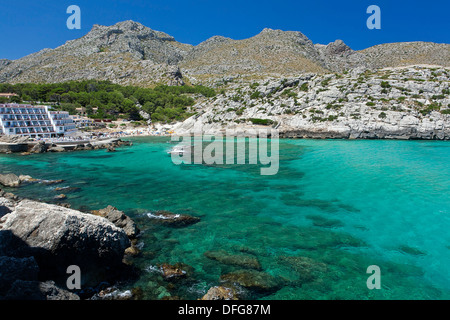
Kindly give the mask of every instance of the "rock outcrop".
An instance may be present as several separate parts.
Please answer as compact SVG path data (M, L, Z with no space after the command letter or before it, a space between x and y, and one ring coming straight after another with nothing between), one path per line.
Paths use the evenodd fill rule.
M116 226L124 230L127 235L130 239L136 238L140 231L133 220L122 212L113 206L109 206L103 209L92 211L93 214L105 218L111 222Z
M62 287L68 276L66 272L69 265L76 265L80 267L82 286L94 285L104 281L113 281L126 269L122 261L125 251L130 245L130 240L125 232L106 219L59 206L25 199L21 200L0 192L0 208L2 213L0 217L0 265L6 266L1 268L3 289L0 295L8 299L16 297L22 290L29 291L44 299L63 298L75 298ZM52 279L56 284L45 282Z

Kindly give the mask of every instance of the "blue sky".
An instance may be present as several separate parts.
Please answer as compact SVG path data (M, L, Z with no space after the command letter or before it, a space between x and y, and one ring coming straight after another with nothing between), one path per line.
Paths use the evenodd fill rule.
M175 37L177 41L195 45L215 35L220 35L236 39L244 39L256 35L265 27L290 31L300 31L314 42L326 44L340 38L353 49L360 50L381 43L411 41L429 41L441 43L450 43L450 0L419 1L415 0L347 0L335 1L313 0L239 0L214 1L200 0L191 1L151 0L69 0L38 1L34 0L0 0L0 58L16 59L45 48L54 48L63 44L67 41L83 36L91 30L93 24L112 25L119 21L132 20L139 22L155 30L163 31ZM369 30L366 26L366 21L370 15L366 13L367 6L375 4L381 8L381 30ZM81 30L70 30L65 26L69 15L65 12L69 5L78 5L81 9Z

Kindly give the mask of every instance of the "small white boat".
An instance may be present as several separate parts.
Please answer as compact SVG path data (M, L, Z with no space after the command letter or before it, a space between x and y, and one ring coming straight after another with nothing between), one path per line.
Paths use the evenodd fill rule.
M166 153L171 154L177 154L181 156L182 155L186 153L190 153L191 151L191 147L189 146L176 146L171 149L171 150Z

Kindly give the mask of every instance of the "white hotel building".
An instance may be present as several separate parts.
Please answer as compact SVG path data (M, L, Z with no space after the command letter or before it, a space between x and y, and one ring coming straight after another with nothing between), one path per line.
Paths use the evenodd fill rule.
M0 104L0 134L11 135L19 135L28 136L32 138L48 138L64 136L66 134L76 131L76 127L72 118L70 117L68 112L62 111L52 111L50 106L38 106L19 104Z

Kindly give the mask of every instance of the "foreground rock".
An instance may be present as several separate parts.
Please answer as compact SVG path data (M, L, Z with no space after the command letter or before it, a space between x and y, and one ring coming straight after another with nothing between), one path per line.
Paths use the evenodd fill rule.
M123 229L126 233L129 238L135 238L140 232L133 220L131 218L124 214L124 212L120 211L116 208L112 206L109 206L103 209L92 211L93 214L103 217L112 222L116 226Z
M60 206L47 204L29 200L23 200L15 202L10 200L4 202L8 212L0 218L0 256L33 257L39 266L40 278L56 280L54 281L67 279L67 266L76 265L80 267L82 274L82 286L95 284L113 279L118 275L123 266L122 261L125 249L130 246L130 242L125 232L105 219Z
M178 228L183 227L197 223L200 221L200 218L187 215L176 214L168 211L157 211L155 212L147 213L147 216L152 219L159 223L172 227Z
M210 288L208 291L200 300L238 300L236 290L232 288L221 286L217 286Z

